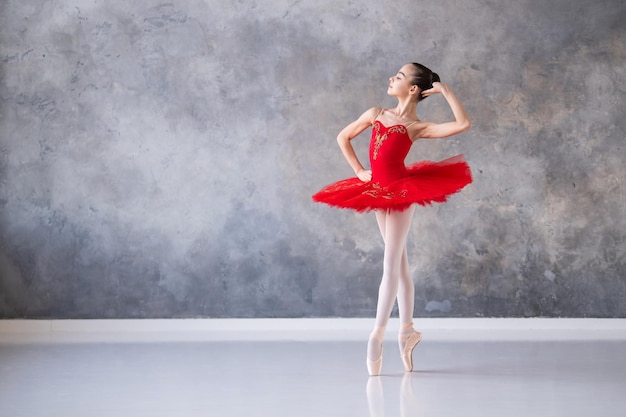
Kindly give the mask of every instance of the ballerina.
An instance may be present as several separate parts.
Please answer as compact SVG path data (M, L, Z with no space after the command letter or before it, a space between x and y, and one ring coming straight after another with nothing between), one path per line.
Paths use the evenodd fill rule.
M410 273L406 246L406 242L416 204L421 205L445 202L449 196L459 191L472 181L471 171L462 154L439 162L423 161L407 166L404 161L413 143L419 139L445 138L469 130L471 122L462 104L449 86L440 82L439 76L420 63L410 63L403 66L390 80L387 93L398 100L396 108L371 107L356 120L347 125L338 135L337 141L346 160L355 172L356 177L339 181L325 187L313 196L314 201L361 212L374 211L384 243L383 273L379 289L375 325L369 337L366 364L370 375L379 375L382 368L383 340L385 331L394 303L397 298L400 322L398 341L401 356L406 372L413 369L412 352L423 336L413 328L414 286ZM427 97L440 93L450 106L455 120L443 123L426 122L417 118L417 104ZM370 169L366 169L359 160L350 142L371 126L372 130L369 152Z

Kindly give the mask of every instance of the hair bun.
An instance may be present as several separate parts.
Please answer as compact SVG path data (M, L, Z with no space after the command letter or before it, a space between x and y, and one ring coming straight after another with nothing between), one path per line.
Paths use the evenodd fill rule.
M418 97L418 102L428 97L423 95L423 91L428 90L433 88L433 83L440 82L440 78L438 74L434 72L427 67L421 64L417 63L412 63L413 67L413 73L411 74L411 78L410 83L419 87L420 91L420 95Z

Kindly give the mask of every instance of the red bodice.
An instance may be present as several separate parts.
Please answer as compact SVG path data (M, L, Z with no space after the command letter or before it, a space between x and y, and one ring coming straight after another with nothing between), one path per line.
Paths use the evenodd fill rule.
M412 143L408 135L406 127L401 124L385 127L380 121L376 120L373 125L369 151L370 165L372 172L372 181L385 185L402 178L407 175L407 170L404 163L406 157L411 147Z

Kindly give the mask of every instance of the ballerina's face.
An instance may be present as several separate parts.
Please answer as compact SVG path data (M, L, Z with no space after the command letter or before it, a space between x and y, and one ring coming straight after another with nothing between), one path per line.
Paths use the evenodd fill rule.
M387 93L392 96L399 97L399 96L408 95L412 87L415 87L410 84L410 78L412 77L413 71L411 64L407 64L402 67L394 76L390 77L389 81L390 80Z

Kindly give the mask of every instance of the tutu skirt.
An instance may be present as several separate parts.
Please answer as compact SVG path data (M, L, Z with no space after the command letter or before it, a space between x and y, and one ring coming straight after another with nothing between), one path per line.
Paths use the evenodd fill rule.
M377 209L389 209L399 211L405 210L413 204L426 205L446 202L449 196L456 193L473 181L470 168L461 154L456 156L439 162L427 161L421 161L406 167L406 174L395 180L383 183L375 179L375 173L372 181L364 182L355 177L338 181L325 187L311 197L314 201L327 204L334 207L350 209L360 212L365 212Z

